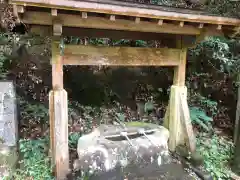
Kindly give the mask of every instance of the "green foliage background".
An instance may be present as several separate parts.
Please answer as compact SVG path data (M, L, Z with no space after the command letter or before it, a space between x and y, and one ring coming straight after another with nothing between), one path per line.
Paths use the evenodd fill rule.
M217 131L218 127L224 131L231 132L234 123L236 94L237 82L236 77L239 71L240 59L240 43L238 39L230 39L215 37L211 37L194 48L188 51L187 87L189 92L188 101L190 106L191 118L195 128L198 129L198 149L205 158L205 167L213 174L216 179L229 179L229 161L232 155L232 142L224 136L220 137ZM49 139L38 138L46 136L48 127L48 93L51 87L51 68L49 64L51 39L32 35L20 36L9 33L0 33L0 80L13 79L16 83L20 107L20 122L21 130L20 151L22 156L21 167L18 171L14 173L15 179L53 179L50 169L50 159L48 155ZM173 75L172 70L160 68L120 68L98 67L81 67L81 71L76 67L65 68L65 76L66 88L70 96L69 110L75 113L85 122L83 132L89 132L93 123L103 123L108 114L117 114L119 119L128 121L132 120L131 112L126 106L132 107L128 100L132 93L146 100L145 111L157 106L165 111L168 100L170 87ZM228 0L212 0L200 7L209 13L227 16L240 17L240 2ZM151 47L156 45L156 41L141 41L101 39L92 39L87 40L92 45L125 46ZM69 148L76 148L77 140L81 134L77 133L83 125L76 122L69 122L72 126L69 138ZM145 2L155 4L179 7L197 8L194 6L189 7L185 0L150 0ZM78 44L84 44L85 38L65 37L65 43ZM17 51L18 47L24 44L27 50L27 55ZM8 26L12 25L9 18L6 22ZM148 101L151 95L155 101Z

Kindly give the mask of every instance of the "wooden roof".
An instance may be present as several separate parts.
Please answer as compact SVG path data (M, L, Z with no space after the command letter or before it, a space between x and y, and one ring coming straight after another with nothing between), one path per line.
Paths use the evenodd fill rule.
M234 32L240 25L240 19L214 16L215 15L209 15L204 12L186 9L175 8L159 6L139 4L112 0L12 0L11 4L18 4L18 13L25 13L22 17L22 21L27 24L34 25L41 25L48 26L53 25L53 20L57 20L67 32L66 28L78 28L106 30L130 31L137 32L160 33L180 35L200 35L202 32L210 29L229 34Z

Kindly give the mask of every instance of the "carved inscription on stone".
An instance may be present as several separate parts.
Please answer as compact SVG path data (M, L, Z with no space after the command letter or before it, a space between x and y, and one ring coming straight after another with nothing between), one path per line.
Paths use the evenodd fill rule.
M17 140L17 116L16 101L16 97L15 90L13 82L9 81L0 81L0 144L2 144L8 146L16 146Z

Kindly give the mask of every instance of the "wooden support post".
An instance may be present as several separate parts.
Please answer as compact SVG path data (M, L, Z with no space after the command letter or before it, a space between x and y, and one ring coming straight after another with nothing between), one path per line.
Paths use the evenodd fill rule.
M178 145L185 144L187 145L189 151L193 153L196 151L196 143L192 125L191 122L188 105L187 100L187 90L186 86L177 86L173 85L171 88L171 91L169 105L166 112L164 126L168 128L170 132L169 144L169 148L171 151L175 151L175 149Z
M68 113L67 96L67 92L63 88L63 68L62 57L60 56L60 52L59 48L58 43L54 42L52 44L52 80L53 90L49 94L49 100L50 132L50 138L52 161L55 167L54 172L55 170L56 179L60 180L65 179L69 171L69 161L68 138Z
M170 98L169 105L169 121L168 119L169 127L169 135L170 133L169 142L169 150L171 151L175 151L176 146L181 143L182 139L181 134L180 134L182 131L180 119L179 104L180 104L179 99L180 101L179 94L180 94L179 87L174 85L171 88Z
M169 142L169 148L171 151L175 151L176 147L179 145L184 144L186 143L189 148L190 152L195 152L195 139L190 118L190 114L187 101L187 89L185 85L186 60L187 51L186 49L182 49L182 51L180 55L180 61L179 65L175 67L174 72L174 76L173 85L171 88L170 99L166 114L164 120L164 126L168 128L170 133ZM183 45L179 44L176 46L180 47Z
M173 84L177 86L184 86L185 84L185 78L186 58L186 54L187 50L185 49L183 50L181 50L181 52L179 56L179 65L174 67L174 75ZM166 111L164 118L164 127L167 127L165 128L169 129L170 117L170 112L172 113L170 106L170 102L169 103L169 104ZM181 47L181 44L177 44L178 47ZM170 101L171 101L172 90L170 96ZM182 42L180 41L179 41L180 43Z
M163 126L168 129L169 129L169 113L170 115L169 108L169 104L166 109L165 115L164 118Z
M185 86L185 79L186 67L186 63L187 49L182 49L182 52L180 54L180 62L179 66L176 66L174 70L174 75L173 84L177 86Z
M181 49L182 52L180 54L180 64L174 68L174 74L173 85L177 87L174 88L177 88L177 92L175 96L175 102L172 106L176 106L178 107L177 110L178 112L176 116L169 116L174 118L176 119L169 119L169 125L171 120L172 122L173 120L172 124L176 123L176 125L173 125L173 131L174 131L171 137L176 140L172 140L177 144L172 144L172 149L175 150L176 146L181 145L179 144L184 144L185 137L184 136L183 130L180 117L180 102L179 102L181 90L180 88L185 86L186 65L187 50L188 49ZM182 48L182 37L178 37L180 38L178 42L177 40L177 46L178 48ZM175 113L171 111L172 107L170 106L170 113Z
M196 151L196 141L195 136L193 130L192 124L191 122L190 113L187 101L187 87L185 86L181 87L179 87L180 89L180 96L179 94L180 100L180 107L179 111L180 111L181 124L183 128L182 130L183 130L185 135L183 136L185 137L184 141L186 144L190 152L193 153Z

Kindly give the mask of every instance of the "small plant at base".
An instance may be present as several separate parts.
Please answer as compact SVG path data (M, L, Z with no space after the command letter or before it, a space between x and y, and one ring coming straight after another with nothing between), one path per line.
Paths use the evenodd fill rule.
M75 133L71 133L69 136L69 147L72 148L76 148L77 146L78 140L81 136L81 134L76 132Z
M214 179L221 180L226 179L230 179L229 175L230 169L228 166L229 160L230 160L233 153L233 143L227 139L220 137L217 135L213 135L212 137L208 137L206 136L202 133L200 133L197 138L197 149L204 159L204 163L205 167L214 177Z
M39 139L37 140L20 140L19 145L20 143L20 154L22 155L23 159L20 163L20 169L18 169L12 173L11 174L12 177L16 180L31 179L38 180L42 180L42 179L47 180L51 180L55 179L53 178L51 173L50 158L48 158L46 153L48 148L48 140L44 139ZM8 177L7 177L6 176L5 180L12 179Z
M209 131L211 130L210 126L211 128L210 123L214 120L211 117L207 116L205 112L199 108L197 107L191 107L190 110L190 115L192 122L198 125L204 129L205 131Z

